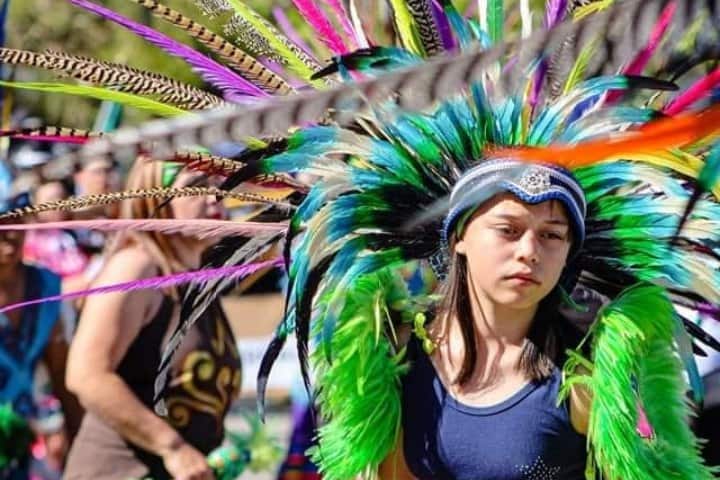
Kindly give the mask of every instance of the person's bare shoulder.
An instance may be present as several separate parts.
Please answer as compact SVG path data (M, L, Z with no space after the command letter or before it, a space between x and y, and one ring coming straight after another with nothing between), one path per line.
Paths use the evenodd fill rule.
M157 274L157 268L150 254L144 248L137 246L131 246L119 250L111 255L106 261L106 263L93 283L98 285L103 284L107 284L109 280L115 282L126 281L130 281L152 276Z

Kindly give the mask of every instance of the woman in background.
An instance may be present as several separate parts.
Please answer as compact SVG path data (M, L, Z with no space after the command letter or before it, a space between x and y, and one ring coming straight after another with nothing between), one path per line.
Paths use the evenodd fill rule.
M240 360L231 330L219 304L214 304L190 330L172 364L166 399L168 419L161 418L153 412L154 382L165 343L178 324L182 291L140 290L87 297L71 352L67 378L69 387L76 393L88 411L70 455L65 475L67 479L116 479L141 478L212 479L212 473L204 457L223 442L224 418L241 384ZM124 232L107 251L107 261L96 281L96 285L125 282L199 268L202 253L209 245L208 240L141 232ZM175 198L164 207L159 199L137 199L126 201L121 208L121 218L134 219L154 217L190 220L224 217L223 209L216 197ZM140 158L131 169L126 186L127 190L198 185L198 175L181 171L179 164L147 161Z

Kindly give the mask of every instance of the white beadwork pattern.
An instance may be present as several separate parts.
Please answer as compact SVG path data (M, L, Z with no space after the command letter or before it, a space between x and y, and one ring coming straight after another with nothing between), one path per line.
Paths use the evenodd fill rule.
M546 464L542 458L538 457L532 465L523 465L518 467L523 476L523 480L558 480L561 467L551 467Z
M550 175L546 169L535 168L531 168L524 172L519 181L517 182L520 187L529 193L534 195L546 192L551 188L551 184Z

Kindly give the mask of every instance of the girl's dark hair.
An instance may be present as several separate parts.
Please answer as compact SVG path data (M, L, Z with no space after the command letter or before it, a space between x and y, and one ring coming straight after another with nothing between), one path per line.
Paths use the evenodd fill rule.
M563 366L566 348L576 347L582 335L559 313L562 297L559 284L541 301L529 331L527 341L522 350L520 361L520 369L533 380L541 380L550 376L555 366ZM447 321L454 316L459 323L465 347L465 354L460 372L453 381L457 384L463 385L467 383L474 372L478 356L475 325L467 276L467 258L454 252L448 277L443 287L444 292L435 317Z

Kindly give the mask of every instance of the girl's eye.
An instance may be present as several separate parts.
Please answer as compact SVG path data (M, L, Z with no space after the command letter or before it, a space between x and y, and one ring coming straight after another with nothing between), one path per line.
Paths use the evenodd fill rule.
M544 235L545 238L552 240L564 240L565 236L561 233L557 232L546 232Z
M497 227L497 229L502 235L507 236L512 236L517 235L518 231L515 227L509 226L501 226Z

